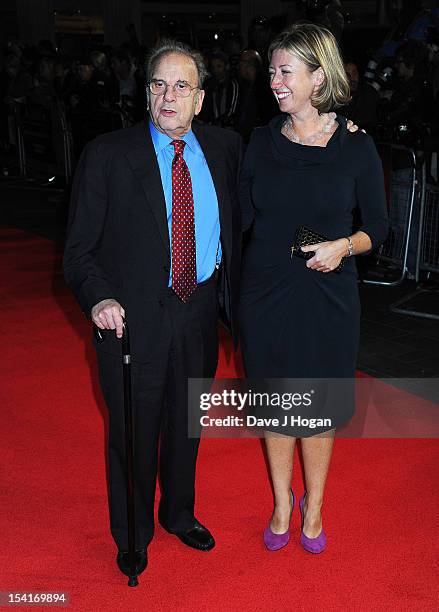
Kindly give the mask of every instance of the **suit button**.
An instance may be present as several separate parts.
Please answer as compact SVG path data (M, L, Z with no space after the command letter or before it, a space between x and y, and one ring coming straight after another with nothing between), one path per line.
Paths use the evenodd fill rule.
M161 299L159 299L158 302L161 307L163 307L163 300Z

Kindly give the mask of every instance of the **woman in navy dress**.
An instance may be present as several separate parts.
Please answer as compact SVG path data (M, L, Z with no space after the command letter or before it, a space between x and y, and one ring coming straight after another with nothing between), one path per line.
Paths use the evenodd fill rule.
M240 313L242 350L247 377L254 379L277 378L354 379L359 337L360 308L354 255L368 252L385 240L388 231L382 166L371 137L360 131L352 134L347 130L345 118L330 111L349 101L349 88L337 44L331 33L323 27L311 24L299 24L279 36L269 47L270 83L282 114L265 126L254 131L247 150L243 168L241 189L244 230L250 228L248 245L244 251ZM327 543L322 525L321 508L336 428L348 422L354 411L353 397L347 394L343 402L328 402L322 409L332 424L315 429L298 426L286 435L266 431L265 436L275 500L273 515L263 535L267 549L277 550L288 544L290 520L295 500L291 487L293 452L296 438L301 438L306 484L306 490L300 501L302 520L301 545L310 552L323 552ZM315 254L307 261L289 254L296 231L301 224L327 237L327 241L303 248ZM354 208L361 212L361 225L356 232L353 228ZM343 259L343 267L340 273L333 272Z

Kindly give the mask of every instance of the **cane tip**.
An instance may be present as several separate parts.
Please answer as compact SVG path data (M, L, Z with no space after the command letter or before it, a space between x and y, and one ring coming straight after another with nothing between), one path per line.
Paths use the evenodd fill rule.
M129 577L128 586L130 587L134 587L138 586L138 581L137 576L131 576Z

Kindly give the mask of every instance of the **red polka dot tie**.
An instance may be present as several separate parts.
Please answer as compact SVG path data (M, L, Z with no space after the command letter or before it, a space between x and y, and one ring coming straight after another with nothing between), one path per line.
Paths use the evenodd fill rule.
M182 301L186 302L197 287L194 206L191 177L189 170L183 156L185 141L175 139L172 143L175 152L172 164L172 289Z

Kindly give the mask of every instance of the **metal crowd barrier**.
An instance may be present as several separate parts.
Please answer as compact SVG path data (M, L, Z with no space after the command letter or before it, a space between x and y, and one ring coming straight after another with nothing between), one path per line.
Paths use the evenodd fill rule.
M23 109L24 104L20 103L16 103L13 105L14 115L14 119L16 135L16 143L18 154L19 160L20 176L25 177L26 175L26 169L24 149L24 145L21 127L21 120Z
M63 111L60 115L60 122L63 135L63 144L64 152L65 168L66 184L69 185L71 181L72 177L73 167L73 143L72 136L69 123L67 119L66 114L63 109Z
M72 123L68 120L62 103L55 103L51 109L27 103L16 102L13 106L13 121L15 125L15 134L19 168L18 181L23 181L30 184L39 179L47 179L51 175L60 174L64 177L66 186L70 184L75 163L84 145L90 140L103 133L129 127L129 123L124 113L120 110L104 110L86 115L74 117L76 122Z
M416 289L393 304L389 307L393 312L435 320L439 320L439 281L435 282L431 280L434 274L439 275L439 185L427 184L425 174L422 189L420 212L420 229L418 240L416 262L416 281L419 281L422 276L432 283L430 287L421 284Z
M432 185L426 185L421 210L421 224L422 230L419 243L419 270L439 273L439 187Z
M388 238L368 259L367 269L362 278L364 283L376 285L391 286L399 285L406 277L409 271L408 267L409 247L413 229L413 216L415 203L418 192L417 188L419 183L417 158L414 150L398 145L383 143L377 145L383 165L390 227Z
M50 109L36 105L21 103L15 103L13 109L16 134L16 140L21 179L30 182L43 178L47 179L50 174L59 174L58 170L62 167L62 175L64 176L66 185L70 183L72 175L72 140L68 122L62 104L56 104Z

